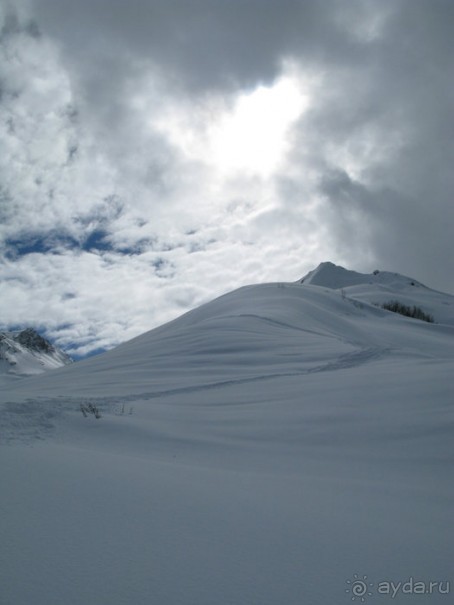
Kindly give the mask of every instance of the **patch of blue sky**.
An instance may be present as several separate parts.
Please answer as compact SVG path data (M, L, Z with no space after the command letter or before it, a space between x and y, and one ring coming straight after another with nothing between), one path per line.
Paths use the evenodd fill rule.
M57 253L63 250L79 249L89 252L98 251L113 251L114 247L108 240L108 232L98 229L91 232L81 241L66 233L53 232L42 234L35 234L31 233L25 234L20 237L10 238L6 240L5 244L7 257L15 258L31 254L38 254Z
M53 232L45 234L35 234L29 233L25 234L20 237L10 238L5 241L7 255L14 258L31 254L45 254L51 252L56 251L60 248L72 248L79 247L79 242L71 236L63 233L59 234Z
M114 249L112 245L108 240L108 234L105 230L98 229L91 232L86 238L80 247L85 251L111 251Z

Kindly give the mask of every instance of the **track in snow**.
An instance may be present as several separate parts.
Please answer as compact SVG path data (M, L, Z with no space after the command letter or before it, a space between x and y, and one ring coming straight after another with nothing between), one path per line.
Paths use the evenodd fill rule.
M316 373L336 371L359 366L372 361L382 358L392 350L388 348L370 347L342 355L330 362L298 371L271 373L236 379L230 379L204 384L186 386L162 390L115 397L110 396L98 397L79 397L31 398L19 403L7 402L0 408L0 443L9 443L17 440L21 441L30 442L49 438L54 431L58 420L67 412L77 410L80 406L88 401L95 402L104 414L112 414L119 405L167 397L169 396L189 394L232 386L261 382L277 378L303 376Z

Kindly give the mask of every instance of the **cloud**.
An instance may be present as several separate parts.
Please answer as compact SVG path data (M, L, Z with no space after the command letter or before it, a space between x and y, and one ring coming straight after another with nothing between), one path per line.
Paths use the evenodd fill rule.
M452 66L452 38L449 24L453 16L453 3L440 1L432 4L417 2L394 2L394 11L386 16L379 36L365 41L361 57L321 74L315 95L318 101L300 123L292 158L293 170L285 185L295 191L307 189L308 182L314 181L312 195L319 200L319 219L325 223L334 250L344 262L362 269L369 269L374 262L377 266L417 275L429 285L450 291L454 288L448 265L453 252L451 232L454 210L450 202L453 177L449 165L453 153L452 122L452 84L448 75Z
M83 0L77 5L69 1L40 0L38 4L41 21L50 34L61 40L63 48L76 60L87 53L98 62L105 62L118 72L131 71L131 63L136 67L147 64L166 77L170 85L188 91L247 88L255 86L259 82L270 82L279 74L281 57L287 55L287 49L295 45L303 49L319 46L331 39L336 26L325 18L325 9L311 1L285 0L278 6L271 0L237 0L215 3L204 0L191 0L184 2L180 0L134 0L126 5L122 0ZM117 77L109 88L119 83ZM95 90L97 95L101 89L99 85ZM86 73L92 73L88 66Z
M360 270L387 269L407 273L438 289L454 290L451 274L453 206L452 66L452 27L454 6L450 0L332 0L328 2L256 0L217 2L206 0L80 0L20 0L0 6L0 251L4 326L33 323L50 332L60 343L81 354L115 345L230 289L250 282L294 280L326 259Z

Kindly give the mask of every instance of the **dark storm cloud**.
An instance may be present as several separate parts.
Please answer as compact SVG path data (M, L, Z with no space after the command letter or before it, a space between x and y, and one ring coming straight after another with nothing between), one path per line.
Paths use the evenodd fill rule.
M349 44L330 15L340 10L338 1L321 2L294 0L233 0L229 1L185 0L133 0L127 3L121 0L86 0L76 3L65 0L40 0L35 4L45 31L60 39L71 54L84 56L84 50L106 62L110 57L121 71L126 64L121 65L124 54L137 57L140 62L150 62L165 74L173 85L190 89L234 88L251 86L274 78L279 71L281 59L294 51L323 54L333 48L338 52L348 52Z
M362 55L351 61L344 55L335 68L326 63L327 76L318 92L316 104L301 125L292 161L317 173L318 192L323 200L319 215L321 221L327 221L329 235L341 257L351 264L375 262L378 266L420 275L421 279L441 289L454 290L450 263L454 253L452 231L454 224L454 206L452 202L454 175L451 167L454 156L454 81L451 76L453 70L454 44L452 33L454 24L454 2L442 1L396 2L378 37L358 42L358 52ZM304 171L292 186L295 192L304 187L306 177Z

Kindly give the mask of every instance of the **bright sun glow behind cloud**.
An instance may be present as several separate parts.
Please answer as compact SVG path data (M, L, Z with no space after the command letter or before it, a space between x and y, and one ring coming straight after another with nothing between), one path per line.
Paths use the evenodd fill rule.
M296 79L285 75L269 87L261 86L250 92L239 95L232 108L215 111L212 106L205 112L194 112L194 108L174 110L158 122L158 128L167 135L173 145L177 147L190 159L202 161L213 166L223 177L238 172L257 174L265 178L273 174L284 157L288 146L288 136L291 125L299 118L308 107L310 99L302 91Z
M295 82L289 78L283 78L271 87L260 87L251 93L240 96L232 112L224 117L212 127L209 137L213 160L222 172L245 170L267 176L275 170L286 151L286 136L291 125L302 113L307 106L308 100L301 92Z

